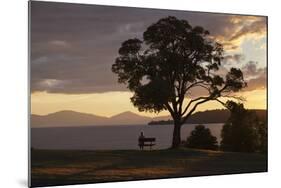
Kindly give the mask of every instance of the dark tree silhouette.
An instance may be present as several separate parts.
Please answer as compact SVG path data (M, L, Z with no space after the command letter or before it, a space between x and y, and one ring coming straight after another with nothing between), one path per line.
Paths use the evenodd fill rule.
M212 135L209 128L205 128L205 126L203 125L197 125L193 131L192 131L190 136L188 137L186 142L186 146L191 148L204 149L217 150L218 148L217 138Z
M222 136L221 147L222 150L230 151L243 152L253 152L257 151L262 152L267 152L267 130L266 123L258 119L257 115L252 111L246 110L242 104L230 101L226 103L226 107L230 110L231 114L230 118L228 120L223 127L221 135Z
M260 121L259 124L258 128L259 140L259 146L258 151L262 152L263 153L267 153L268 149L268 130L267 123L264 121Z
M199 26L193 27L185 20L181 20L170 16L159 20L157 23L150 25L143 34L143 40L135 38L123 42L119 50L119 57L117 57L115 62L112 66L112 71L118 75L118 82L127 84L127 86L134 94L131 101L136 108L140 111L148 111L157 113L164 110L168 110L174 121L174 126L172 148L178 147L181 141L180 132L182 124L189 118L199 105L209 101L214 100L221 102L219 98L231 92L237 91L246 86L243 78L243 74L240 69L231 68L224 78L216 73L220 66L223 58L223 46L209 36L209 31ZM192 92L198 87L203 89L207 92L196 98L191 97Z

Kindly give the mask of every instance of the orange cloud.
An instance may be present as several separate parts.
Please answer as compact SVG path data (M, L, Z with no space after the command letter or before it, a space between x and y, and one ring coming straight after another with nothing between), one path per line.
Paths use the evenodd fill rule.
M245 39L249 38L253 40L258 40L261 38L266 36L267 26L267 21L266 17L256 16L241 16L235 15L229 17L229 21L231 24L224 28L224 32L216 36L215 37L223 44L224 48L228 51L237 50L242 43Z

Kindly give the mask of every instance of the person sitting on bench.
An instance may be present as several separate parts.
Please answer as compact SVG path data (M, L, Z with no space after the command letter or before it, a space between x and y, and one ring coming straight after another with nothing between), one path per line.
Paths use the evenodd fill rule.
M142 151L144 148L144 146L149 146L151 151L153 145L154 147L156 139L157 138L146 138L143 133L144 132L141 132L141 136L140 134L138 141L139 141L139 146Z
M141 150L143 150L144 144L144 138L145 138L143 133L142 131L139 137L139 146Z

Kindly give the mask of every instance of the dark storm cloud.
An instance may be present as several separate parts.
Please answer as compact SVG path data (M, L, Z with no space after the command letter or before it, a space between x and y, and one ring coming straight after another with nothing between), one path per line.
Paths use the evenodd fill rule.
M223 63L227 65L230 65L234 63L241 63L241 61L245 59L245 56L242 54L234 54L230 55L226 55L223 60Z
M125 40L136 37L141 38L143 33L147 27L161 18L171 15L181 19L187 19L192 26L200 25L208 29L213 36L220 37L234 37L231 31L235 31L236 25L231 20L236 16L229 15L176 11L128 8L121 7L99 6L74 4L31 1L31 88L32 92L39 91L46 91L50 93L92 93L112 91L122 91L127 90L125 86L117 83L117 77L111 71L111 66L118 54L117 53L121 43ZM244 32L242 28L240 33Z
M249 61L244 67L242 67L243 74L245 75L245 78L247 82L247 86L245 89L245 90L250 91L256 89L262 89L266 88L267 76L266 68L259 68L257 67L258 63L253 61Z
M265 68L258 68L258 66L257 68L258 62L253 61L249 61L246 65L244 65L242 69L244 73L245 74L249 77L253 77L258 76L265 73Z

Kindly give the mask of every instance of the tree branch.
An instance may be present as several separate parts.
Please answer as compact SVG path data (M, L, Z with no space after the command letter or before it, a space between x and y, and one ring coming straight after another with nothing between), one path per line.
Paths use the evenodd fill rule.
M217 98L220 96L213 96L211 95L207 97L200 97L196 99L191 100L187 106L182 114L183 115L185 114L192 103L199 100L203 100L201 101L196 103L193 107L183 119L182 122L183 123L187 120L190 115L192 115L192 113L196 110L197 106L201 104L211 100L215 100L219 102L225 106L225 104ZM224 91L227 87L227 85L226 85L220 89L219 92L220 93Z
M173 118L174 120L175 116L174 112L172 108L169 104L170 103L166 103L165 106L168 110Z
M204 82L205 81L199 81L195 82L188 86L185 90L185 93L187 91L198 84L200 84Z
M201 101L196 103L186 116L183 118L182 123L184 123L191 114L196 110L197 106L208 101L212 100L212 98L209 97L205 98L205 99Z
M183 116L185 114L192 103L198 101L198 100L207 99L211 97L199 97L195 99L194 99L189 102L185 108L185 110L180 114Z
M242 102L245 102L247 100L245 98L241 96L231 95L223 95L220 97L230 98L235 99Z
M215 100L222 104L224 106L226 106L226 104L217 98L215 99L213 100Z

